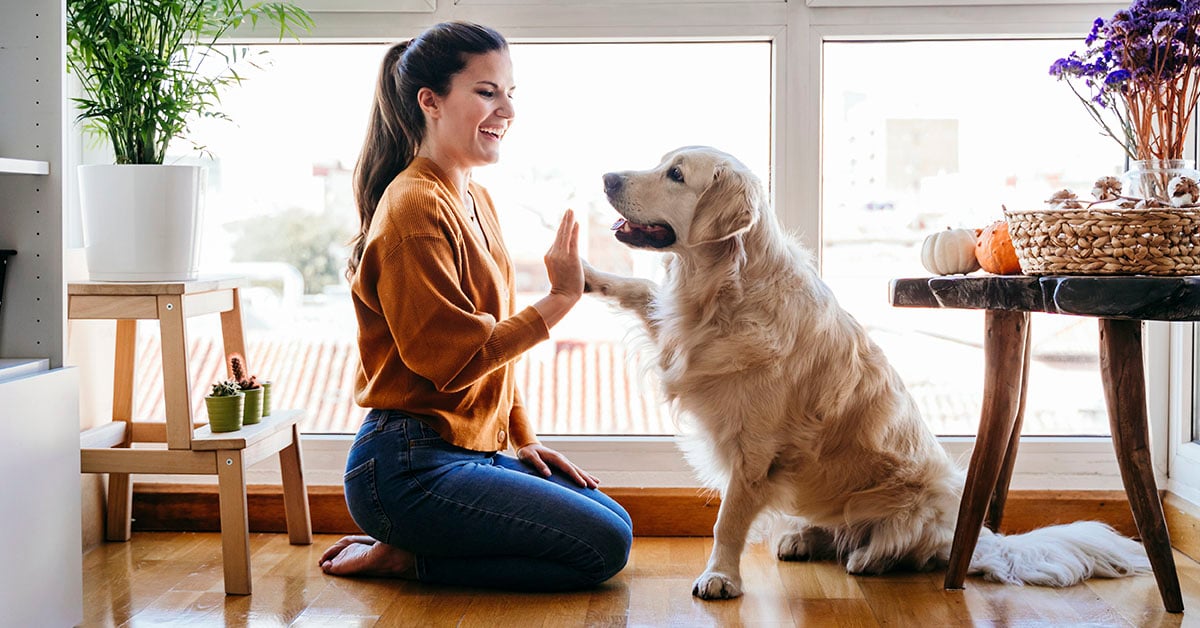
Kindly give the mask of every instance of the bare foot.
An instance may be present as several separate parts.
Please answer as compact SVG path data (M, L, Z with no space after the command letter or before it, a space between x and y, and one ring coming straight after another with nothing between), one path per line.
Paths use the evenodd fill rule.
M345 536L324 552L318 563L324 572L331 575L348 576L354 575L392 577L415 579L415 556L410 552L383 543L368 536Z
M321 565L328 561L338 554L349 545L353 543L373 545L375 541L373 537L362 535L349 535L341 538L333 545L325 551L318 561L318 564Z

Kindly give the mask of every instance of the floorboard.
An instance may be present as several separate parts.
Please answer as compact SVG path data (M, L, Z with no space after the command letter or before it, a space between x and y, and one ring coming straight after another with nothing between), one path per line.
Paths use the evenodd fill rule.
M115 627L158 625L308 627L401 626L521 627L609 626L820 626L870 627L883 626L1096 626L1131 627L1200 625L1200 564L1175 552L1186 607L1196 615L1164 613L1152 575L1115 580L1095 580L1067 589L1008 586L970 578L964 591L943 591L941 573L901 573L870 577L848 575L837 563L779 563L765 544L751 545L743 557L744 597L730 601L704 602L691 597L691 583L703 568L713 540L702 537L637 537L628 567L603 586L591 591L556 594L523 594L438 586L382 579L353 579L324 576L316 565L317 558L338 535L317 535L312 546L290 546L285 534L252 533L253 596L226 596L223 592L219 534L196 532L136 532L129 543L105 543L84 555L84 626Z

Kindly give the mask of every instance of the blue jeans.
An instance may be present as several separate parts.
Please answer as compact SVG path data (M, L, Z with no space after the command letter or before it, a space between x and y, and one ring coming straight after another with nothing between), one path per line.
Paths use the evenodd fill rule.
M355 522L374 539L415 553L417 578L426 582L532 591L554 591L584 588L608 580L625 566L632 541L632 522L622 507L599 491L580 487L556 470L551 478L542 477L516 459L503 454L473 451L450 445L424 423L396 410L370 410L350 451L344 479L346 500Z

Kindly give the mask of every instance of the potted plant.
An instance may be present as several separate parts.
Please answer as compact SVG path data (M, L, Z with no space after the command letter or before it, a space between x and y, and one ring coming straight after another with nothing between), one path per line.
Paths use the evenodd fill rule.
M80 166L79 181L89 272L93 280L138 281L186 280L196 278L204 175L202 167L162 165L170 140L186 136L189 121L199 116L228 119L217 110L222 88L240 83L245 50L217 43L229 31L266 22L278 28L280 38L313 24L307 13L287 2L245 3L241 0L67 0L67 61L82 86L82 96L74 99L80 109L79 119L89 121L89 128L107 139L114 151L116 164Z
M248 425L260 423L262 417L270 413L266 404L266 388L252 375L248 376L244 358L239 354L234 353L230 358L230 371L241 392L245 394L245 408L243 418L243 425Z
M205 397L206 406L209 417L209 425L212 432L226 432L239 430L243 424L244 401L245 395L240 389L237 382L230 380L225 380L213 385L210 394Z

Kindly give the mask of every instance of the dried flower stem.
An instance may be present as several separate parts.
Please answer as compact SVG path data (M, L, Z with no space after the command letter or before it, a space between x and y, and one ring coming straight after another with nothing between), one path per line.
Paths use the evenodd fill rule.
M1200 3L1195 0L1133 0L1128 8L1118 11L1108 20L1096 19L1086 40L1087 48L1056 61L1049 73L1070 84L1076 79L1088 88L1082 93L1072 85L1072 91L1107 134L1122 145L1130 159L1145 161L1183 158L1188 132L1200 95ZM1106 121L1110 116L1116 119L1123 137L1114 132L1118 125Z

